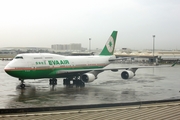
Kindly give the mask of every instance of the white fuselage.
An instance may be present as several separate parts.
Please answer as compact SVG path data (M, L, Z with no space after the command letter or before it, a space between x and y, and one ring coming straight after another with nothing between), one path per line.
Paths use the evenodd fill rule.
M6 65L5 69L10 69L26 67L36 68L43 67L50 67L67 66L71 67L82 66L93 66L91 65L100 66L105 66L109 64L109 62L110 56L66 56L54 54L44 53L32 53L28 54L20 54L15 57L10 63ZM55 61L58 60L59 64ZM65 61L67 60L68 62ZM21 57L23 58L20 58Z
M43 78L42 72L44 72L44 78L49 77L54 77L52 76L56 74L52 71L56 71L56 73L63 74L63 71L62 73L60 72L65 70L68 71L75 70L103 68L109 64L109 59L113 57L114 56L66 56L54 54L46 53L28 53L24 54L20 54L15 57L9 64L7 64L5 68L4 68L7 73L12 76L27 79L36 79L36 75L38 80L38 78ZM28 76L27 77L23 77L23 75L24 73L24 76ZM63 76L64 77L63 75L59 75L59 77ZM47 76L47 72L49 74L49 76ZM43 71L46 71L46 74L45 72ZM35 77L30 77L33 76Z

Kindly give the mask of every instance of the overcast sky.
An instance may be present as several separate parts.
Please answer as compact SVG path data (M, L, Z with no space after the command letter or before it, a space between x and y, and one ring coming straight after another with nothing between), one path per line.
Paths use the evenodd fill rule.
M153 39L152 35L156 35L155 40L155 49L180 49L180 0L0 0L0 48L3 47L51 47L52 44L59 44L82 43L82 46L88 48L89 44L89 38L91 38L91 48L103 48L103 47L113 30L117 30L118 32L116 47L118 49L127 47L133 49L152 49L153 43Z

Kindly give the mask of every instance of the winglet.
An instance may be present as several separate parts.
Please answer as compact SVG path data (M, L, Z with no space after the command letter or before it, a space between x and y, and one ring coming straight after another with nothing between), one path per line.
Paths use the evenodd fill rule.
M105 45L103 49L100 54L101 55L113 55L116 41L117 33L117 31L113 31L111 35Z
M179 59L177 59L177 61L170 66L173 67L179 62Z
M171 67L173 67L178 63L176 62L172 64Z

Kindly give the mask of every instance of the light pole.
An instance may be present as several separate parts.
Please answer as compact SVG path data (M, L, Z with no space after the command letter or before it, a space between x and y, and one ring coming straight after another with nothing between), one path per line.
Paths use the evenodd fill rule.
M155 62L154 54L155 46L155 35L153 35L153 62Z
M89 38L89 53L91 50L91 38Z

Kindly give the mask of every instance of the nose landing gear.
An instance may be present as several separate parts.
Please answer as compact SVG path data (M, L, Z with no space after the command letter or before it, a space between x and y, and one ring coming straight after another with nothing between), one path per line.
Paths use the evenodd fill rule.
M21 89L24 89L25 88L24 79L18 79L21 81L20 86Z

